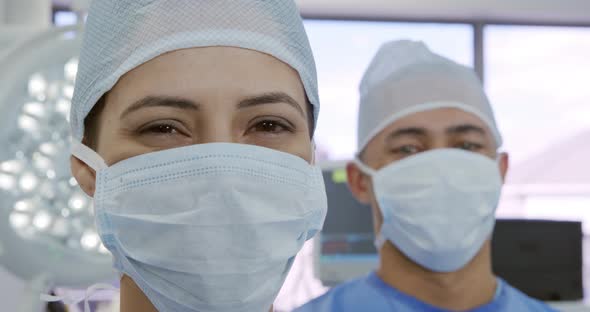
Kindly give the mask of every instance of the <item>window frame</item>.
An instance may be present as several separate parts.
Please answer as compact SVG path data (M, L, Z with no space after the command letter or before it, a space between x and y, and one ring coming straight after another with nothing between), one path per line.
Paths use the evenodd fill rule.
M507 20L481 19L442 19L420 18L372 17L370 18L362 16L332 16L308 14L301 14L304 20L344 21L355 22L353 21L364 22L380 22L403 23L430 24L434 23L441 24L457 24L466 25L472 27L473 39L473 58L474 69L485 86L485 30L486 26L518 26L541 27L561 27L565 28L572 27L590 28L590 23L572 23L564 22L558 23L542 21L524 21L505 19Z

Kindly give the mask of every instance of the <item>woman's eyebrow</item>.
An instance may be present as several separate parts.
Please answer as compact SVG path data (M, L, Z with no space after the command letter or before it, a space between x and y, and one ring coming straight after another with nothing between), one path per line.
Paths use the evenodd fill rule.
M123 112L120 117L121 119L125 117L131 113L142 109L154 107L168 107L186 110L199 110L200 105L190 100L177 97L159 96L147 96L137 101L126 109Z
M283 92L271 92L267 93L263 93L258 95L251 96L243 100L238 104L238 108L241 109L261 105L275 104L284 103L289 105L296 109L303 117L306 117L303 109L297 101L287 94Z

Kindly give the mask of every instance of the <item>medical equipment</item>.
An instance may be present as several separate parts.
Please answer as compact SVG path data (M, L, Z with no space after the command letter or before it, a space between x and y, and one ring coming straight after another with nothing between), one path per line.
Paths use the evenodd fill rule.
M346 177L345 162L329 162L322 164L323 173L329 207L323 230L314 240L314 270L316 277L322 281L324 285L332 286L366 274L376 268L378 263L378 258L374 244L375 237L373 228L371 207L360 203L355 199L348 188Z
M78 51L81 43L81 27L73 27L53 29L35 34L2 52L0 60L0 120L4 129L0 134L0 253L0 263L17 276L31 282L19 311L34 311L40 307L39 294L53 287L85 287L93 283L115 277L111 267L111 257L102 245L93 225L92 200L83 194L70 174L69 159L69 149L70 143L68 118L77 70Z

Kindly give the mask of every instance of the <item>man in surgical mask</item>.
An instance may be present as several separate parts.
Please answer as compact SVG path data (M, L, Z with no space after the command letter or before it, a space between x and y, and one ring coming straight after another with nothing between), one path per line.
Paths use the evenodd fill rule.
M83 190L94 199L97 228L102 241L113 256L114 266L121 276L121 312L177 311L233 311L256 312L269 310L299 250L322 227L327 207L321 171L314 165L312 137L319 110L315 64L297 8L292 0L96 0L90 7L81 55L71 116L73 134L72 171Z
M491 107L478 78L472 70L431 52L422 42L398 41L384 44L367 70L360 86L361 96L359 114L357 158L347 168L349 187L357 199L372 206L376 243L381 262L376 272L339 286L295 311L331 311L336 312L359 311L420 311L433 312L456 311L490 312L515 311L554 311L542 303L528 297L492 273L490 239L495 223L495 213L508 163L508 154L498 152L502 142Z

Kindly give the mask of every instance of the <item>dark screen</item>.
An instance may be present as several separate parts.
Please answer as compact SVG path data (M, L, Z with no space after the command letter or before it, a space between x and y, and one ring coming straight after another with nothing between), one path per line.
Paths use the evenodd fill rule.
M326 259L332 256L340 257L353 256L376 256L376 251L374 245L374 235L372 223L372 215L370 206L359 203L353 196L349 190L346 181L346 173L344 169L335 169L337 170L324 171L324 178L328 200L328 212L322 233L322 255Z

